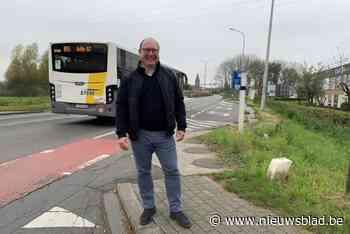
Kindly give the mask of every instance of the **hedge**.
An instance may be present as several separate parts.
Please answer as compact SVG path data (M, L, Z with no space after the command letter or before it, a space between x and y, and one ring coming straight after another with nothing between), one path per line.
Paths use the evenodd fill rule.
M337 110L332 109L315 107L311 106L298 105L297 103L286 102L280 101L270 101L268 104L270 108L279 113L291 119L295 120L304 124L307 128L312 129L318 130L326 132L331 135L343 138L346 137L350 140L350 113L348 112Z

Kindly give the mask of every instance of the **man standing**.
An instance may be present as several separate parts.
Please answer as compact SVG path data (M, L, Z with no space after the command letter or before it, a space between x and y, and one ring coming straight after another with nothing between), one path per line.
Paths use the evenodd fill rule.
M177 163L176 144L173 136L175 128L177 124L176 141L180 141L184 139L186 126L186 115L183 95L173 72L159 63L159 44L154 38L146 38L140 43L139 50L139 64L136 70L131 73L126 79L122 80L118 93L117 101L116 132L119 138L119 143L122 148L128 150L128 141L126 134L129 136L134 155L137 172L138 184L144 210L140 218L140 224L145 225L151 222L156 211L154 200L153 183L151 172L152 160L152 154L155 152L161 164L165 177L165 183L170 212L170 218L176 220L179 225L186 228L190 228L191 224L189 220L182 211L181 204L181 193L180 176Z

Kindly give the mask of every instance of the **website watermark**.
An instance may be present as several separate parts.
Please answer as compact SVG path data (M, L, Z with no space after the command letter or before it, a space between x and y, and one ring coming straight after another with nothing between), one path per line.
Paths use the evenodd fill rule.
M252 225L258 226L262 225L281 226L307 226L311 225L312 226L327 226L344 225L344 217L338 217L329 215L319 216L300 216L296 217L292 216L285 217L279 216L264 216L260 217L250 216L223 216L218 213L214 213L209 216L209 221L210 225L214 227L220 225L224 225L231 226L235 225L239 226Z

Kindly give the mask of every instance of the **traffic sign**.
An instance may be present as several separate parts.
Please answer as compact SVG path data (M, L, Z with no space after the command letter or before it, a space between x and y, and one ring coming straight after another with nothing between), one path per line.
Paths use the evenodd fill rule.
M241 76L240 71L235 70L235 71L232 72L231 77L231 88L238 90L240 89L241 81Z

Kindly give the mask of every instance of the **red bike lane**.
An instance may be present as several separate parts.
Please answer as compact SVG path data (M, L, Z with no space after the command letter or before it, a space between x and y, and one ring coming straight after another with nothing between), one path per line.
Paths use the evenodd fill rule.
M11 161L0 164L0 207L2 207L14 200L18 199L33 191L50 183L55 180L80 170L98 161L109 157L122 151L121 150L115 139L84 139L50 150L44 151L30 155Z

